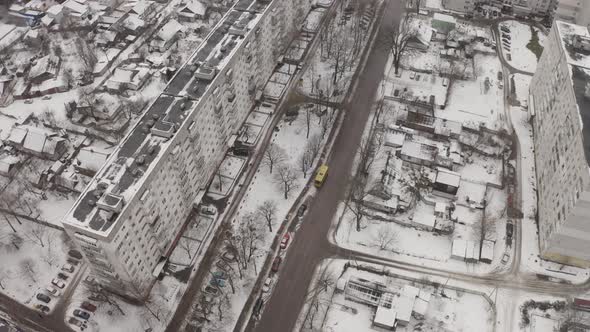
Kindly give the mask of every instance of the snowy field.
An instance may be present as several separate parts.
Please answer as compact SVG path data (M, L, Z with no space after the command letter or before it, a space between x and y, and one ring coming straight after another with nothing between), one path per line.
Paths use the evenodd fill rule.
M447 107L443 110L435 110L435 116L465 124L476 125L483 124L488 128L498 130L506 127L505 120L503 98L503 89L498 86L497 74L501 69L501 64L497 56L482 55L478 54L474 57L476 80L455 80L450 87L450 95L447 101Z
M539 29L517 21L505 21L500 23L500 27L505 27L511 30L509 33L505 33L500 29L500 34L502 42L498 47L501 48L507 62L517 69L531 73L531 74L535 72L538 60L537 55L528 47L536 48L539 46L543 46L546 36ZM536 37L536 42L534 42L537 46L528 46L532 39L533 35L533 31L535 31ZM510 36L510 39L504 37L505 34Z
M1 292L13 298L18 301L32 306L37 301L34 297L36 293L42 292L45 287L51 285L51 280L57 277L62 265L66 263L66 256L69 240L64 232L27 220L7 215L4 215L3 220L0 224L0 244L3 248L0 252L0 261L2 261L2 269L0 269L0 283L2 287ZM49 305L53 306L58 301L54 301Z

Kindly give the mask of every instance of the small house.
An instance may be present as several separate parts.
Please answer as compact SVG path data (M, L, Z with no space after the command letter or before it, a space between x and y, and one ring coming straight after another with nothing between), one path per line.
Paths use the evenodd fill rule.
M442 168L438 168L436 179L433 184L433 188L435 193L445 197L450 196L451 198L456 196L460 184L461 178L461 174L448 170Z
M175 20L170 20L157 32L151 41L149 47L151 51L165 52L180 36L185 30L184 26Z
M59 70L61 61L59 57L54 55L47 55L47 56L37 59L31 68L28 77L29 83L40 83L46 80L53 79L57 77Z
M110 153L98 149L87 147L83 147L79 152L75 160L75 166L76 170L85 175L94 176L106 162Z
M493 261L494 255L494 248L495 244L494 241L488 240L483 240L482 245L480 259L480 261L484 263L489 264Z
M13 128L8 138L7 143L13 146L18 150L38 157L43 159L56 160L60 158L67 150L66 140L53 133L40 128L28 126L19 126L14 128Z
M81 20L85 19L89 16L90 12L90 10L88 6L77 1L73 0L68 0L62 4L64 13L71 17Z
M116 68L111 77L107 80L106 85L107 90L110 92L116 93L126 89L133 90L137 91L143 86L148 79L150 75L149 68L147 67L137 66L136 68L128 67L122 67Z
M457 23L456 19L452 16L446 14L434 13L432 21L432 28L436 30L438 33L447 34L455 29Z
M178 11L178 20L185 21L194 22L198 20L202 20L206 18L208 13L208 7L204 4L197 0L192 0L183 7Z
M18 157L11 155L10 155L5 154L0 156L0 175L11 178L10 177L13 175L17 168L19 163L20 163L20 159Z
M64 9L63 5L59 4L55 4L47 9L45 18L46 17L47 17L54 20L58 23L63 19Z
M430 145L421 143L416 141L406 140L403 144L400 154L400 157L403 161L418 165L425 166L432 166L435 160L438 153L438 147Z
M136 16L142 20L145 20L151 16L155 11L156 7L154 2L152 1L139 1L130 9L129 14L135 14Z

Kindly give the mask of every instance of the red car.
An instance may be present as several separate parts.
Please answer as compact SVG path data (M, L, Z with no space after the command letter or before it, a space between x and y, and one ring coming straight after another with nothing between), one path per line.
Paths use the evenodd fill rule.
M275 273L278 272L280 265L282 261L282 258L279 256L277 256L273 261L272 268L271 266L271 271Z
M286 249L290 240L290 236L289 233L285 233L280 244L280 248L282 249Z
M95 305L87 301L83 301L80 307L85 310L91 312L96 312L94 311L98 308Z

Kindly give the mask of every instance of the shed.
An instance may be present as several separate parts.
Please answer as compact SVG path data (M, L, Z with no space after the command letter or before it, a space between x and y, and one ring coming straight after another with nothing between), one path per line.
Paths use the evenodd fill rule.
M490 240L483 240L481 251L480 261L484 263L490 264L493 260L494 256L494 250L495 242Z
M459 188L460 183L461 179L461 175L459 173L448 170L442 168L438 168L436 179L433 185L434 190L445 194L456 195Z
M398 325L405 326L409 323L412 313L415 300L415 297L410 297L403 295L393 300L392 309L395 309L397 316L396 320Z
M440 33L447 34L451 31L454 30L457 23L456 19L452 16L446 14L436 13L433 16L432 22L432 26L436 31Z
M18 157L10 155L3 155L1 156L0 157L0 175L8 177L11 177L15 170L20 160Z
M436 223L436 216L433 214L422 211L417 210L414 214L412 218L412 223L419 228L429 231L433 231Z
M393 307L388 308L384 306L378 306L373 320L373 326L374 326L388 330L395 330L397 314Z
M452 251L451 258L459 260L465 260L467 247L467 241L462 239L457 239L452 241Z
M77 170L86 175L92 176L105 164L107 159L108 159L109 153L98 149L87 147L83 147L79 152L76 158L76 162L75 166Z
M443 202L436 202L435 205L435 216L441 218L443 218L446 212L447 204Z

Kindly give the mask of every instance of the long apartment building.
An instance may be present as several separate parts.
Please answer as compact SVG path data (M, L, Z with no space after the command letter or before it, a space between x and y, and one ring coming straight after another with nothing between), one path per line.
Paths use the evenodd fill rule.
M557 0L442 0L443 7L448 10L460 12L471 15L474 15L477 10L483 6L488 5L492 5L514 13L514 14L525 15L529 15L531 14L540 16L551 15L554 11Z
M574 23L579 25L588 26L590 25L590 1L586 0L559 0L559 3L556 9L554 17L559 20L567 21L571 23Z
M142 299L148 294L163 260L169 255L194 204L199 202L203 192L228 148L232 135L236 134L256 101L256 96L272 73L282 52L310 9L310 0L238 0L169 83L162 94L150 105L136 125L97 174L65 217L63 223L67 232L81 250L100 284L112 291L131 298Z
M533 116L534 142L538 192L539 243L542 256L546 259L576 266L590 266L590 99L590 33L586 27L559 21L555 21L545 44L545 48L530 86L529 110Z

